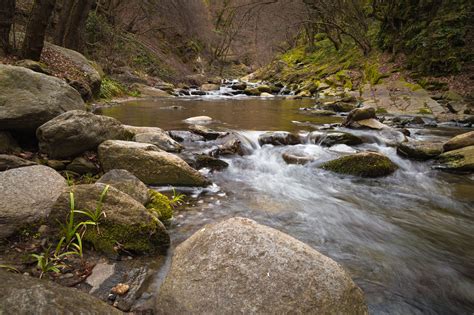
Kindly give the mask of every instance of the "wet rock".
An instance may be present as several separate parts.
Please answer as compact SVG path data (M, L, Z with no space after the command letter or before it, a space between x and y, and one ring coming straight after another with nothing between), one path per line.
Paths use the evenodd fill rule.
M84 157L81 156L74 159L71 163L67 165L66 169L73 172L81 175L86 174L94 174L98 173L99 169L96 164L89 160Z
M101 144L98 149L99 155L99 159L105 171L116 169L124 169L132 173L146 184L155 185L196 186L207 186L210 182L180 158L172 154L162 151L157 147L153 145L126 141L119 141L109 140Z
M143 205L145 205L149 200L148 187L134 175L126 170L122 169L114 169L109 171L100 178L97 183L107 184L127 194Z
M322 105L322 109L337 112L349 112L355 109L355 105L349 103L339 102L329 102L331 103L326 103Z
M382 123L376 119L364 119L366 120L361 120L354 122L350 125L350 127L355 128L367 128L377 130L381 130L385 128L388 128L388 126Z
M160 291L155 305L163 314L188 313L235 314L239 313L274 314L294 313L341 314L368 314L362 291L354 284L350 277L339 264L303 243L279 231L259 224L249 219L233 218L222 222L206 226L176 248L170 270Z
M339 153L348 154L354 154L358 151L349 146L344 144L337 144L332 146L329 149L330 151Z
M244 82L240 82L232 84L231 88L234 90L243 91L247 88L247 84Z
M261 85L257 87L258 91L261 93L267 93L271 94L272 92L272 88L268 85Z
M0 269L0 290L2 293L0 296L0 310L6 314L37 314L41 315L56 314L65 314L73 312L79 314L123 314L120 311L93 297L88 294L75 289L65 287L58 285L53 282L38 279L27 276L10 273Z
M112 254L122 250L139 254L164 252L170 244L170 239L165 227L159 220L140 203L127 194L120 191L110 186L102 203L102 210L104 214L100 220L99 230L94 227L87 229L82 240L89 243L97 250L105 253ZM99 183L91 185L76 185L70 189L74 193L75 209L88 209L95 212L98 200L107 185ZM57 221L63 222L70 211L70 194L67 190L59 196L48 218L51 229L57 227ZM84 221L89 218L79 212L75 217L80 221Z
M38 222L46 218L50 211L52 206L58 197L67 186L66 180L54 170L45 166L29 166L0 172L0 189L1 193L0 204L0 239L5 238L13 234L21 226Z
M190 127L189 125L189 130L194 133L203 137L207 140L216 140L217 138L226 136L229 133L223 132L219 132L211 129L204 126L198 125L191 125Z
M267 132L263 134L260 135L258 139L259 144L262 146L266 144L277 145L275 146L282 145L293 145L300 144L301 142L299 136L288 132L283 131L279 131L277 132Z
M245 94L249 96L260 96L261 92L258 88L251 88L247 87L244 91Z
M220 85L218 84L207 83L209 84L205 84L201 85L201 90L207 92L211 91L215 91L220 90Z
M171 138L178 142L188 142L205 141L204 137L191 132L189 131L173 130L168 132Z
M428 160L436 157L443 152L443 147L441 143L425 142L419 141L417 142L405 142L400 144L397 149L397 153L405 157L417 160Z
M363 143L362 139L352 134L344 132L335 132L325 133L317 131L309 133L308 138L309 142L326 146L332 146L336 144L358 145Z
M219 171L224 169L228 167L229 165L228 163L224 161L214 157L204 154L200 154L195 157L195 162L196 168L200 169L203 168L210 168L208 169Z
M21 151L21 149L16 141L9 132L4 131L0 131L0 153L13 153Z
M398 168L389 158L379 153L369 152L363 152L352 155L344 156L339 158L325 163L320 166L321 168L338 173L363 177L381 177L389 175L396 171Z
M218 144L217 148L211 151L211 155L215 157L225 155L233 155L237 154L242 156L243 154L244 156L244 150L242 146L241 140L236 136L233 134L231 134L218 140Z
M195 116L197 117L193 117L185 119L184 121L189 124L198 124L196 125L203 124L207 124L211 122L212 122L213 119L211 117L207 116Z
M152 144L165 151L170 152L178 153L182 151L184 147L176 141L170 137L167 133L163 132L154 132L152 133L144 133L136 134L132 140L136 142Z
M207 95L207 92L198 90L192 90L191 92L190 90L190 95L197 96L203 96Z
M463 147L463 148L446 152L438 156L436 163L434 166L434 168L452 172L461 173L474 173L474 145Z
M353 122L357 122L363 120L374 119L378 118L376 116L376 112L375 108L371 107L363 107L361 108L357 108L352 110L346 118L344 122L343 121L343 126L350 126Z
M26 68L4 65L0 65L0 105L0 129L5 130L16 130L32 132L41 125L59 115L69 110L85 109L85 105L79 93L72 88L65 82L57 78L34 72Z
M38 128L36 134L39 141L39 145L40 151L45 153L52 158L63 158L76 156L88 150L95 150L100 143L106 140L127 139L130 135L118 120L110 117L102 116L83 111L69 111L49 121Z
M13 155L8 155L0 154L0 172L2 171L23 167L36 165L36 163Z
M470 146L474 145L474 131L464 133L454 137L445 143L443 146L444 151L450 151L460 149L464 147Z
M314 161L314 158L309 156L304 156L287 153L283 153L282 156L283 160L288 164L291 164L304 165Z

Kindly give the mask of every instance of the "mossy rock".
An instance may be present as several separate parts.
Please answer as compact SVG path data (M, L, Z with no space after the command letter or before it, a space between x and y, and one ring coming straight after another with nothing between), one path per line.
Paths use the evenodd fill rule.
M272 88L270 86L266 85L261 85L257 87L258 91L260 91L262 93L272 93Z
M158 218L163 221L170 220L173 216L173 209L171 206L170 201L168 197L154 190L150 189L148 192L150 201L147 203L146 208L154 212Z
M140 254L148 254L161 253L169 247L170 239L165 227L159 220L156 215L130 196L110 186L101 205L103 214L99 222L98 228L89 225L83 238L84 242L88 243L98 251L109 254L124 251ZM106 185L102 184L78 185L63 193L58 198L48 219L49 226L61 236L61 232L58 222L65 223L70 213L70 191L73 192L76 210L95 211L99 203L100 196L104 191ZM75 224L89 220L89 218L81 214L75 214Z
M355 109L357 107L353 104L342 102L334 102L336 103L331 103L325 104L321 107L325 110L331 110L335 112L349 112Z
M441 143L421 142L406 142L400 144L397 149L398 154L411 159L420 160L428 160L434 158L439 155L443 152L443 147Z
M259 96L261 93L258 88L248 88L244 90L244 93L249 96Z
M335 172L337 173L370 178L381 177L389 175L396 171L399 168L389 158L381 154L372 152L363 152L352 155L344 156L339 158L325 163L320 166L323 169Z
M437 158L437 162L434 166L434 168L457 173L474 173L474 144L463 148L443 153Z

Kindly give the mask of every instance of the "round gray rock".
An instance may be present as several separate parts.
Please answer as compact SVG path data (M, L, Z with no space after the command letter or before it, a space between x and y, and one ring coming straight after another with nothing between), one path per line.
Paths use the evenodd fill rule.
M68 187L65 179L53 169L45 166L29 166L6 171L0 173L0 190L1 194L0 203L0 238L5 238L11 235L19 228L24 225L37 222L47 217L50 212L51 208L62 191Z
M63 287L51 282L17 274L9 273L0 269L0 290L2 293L0 296L0 314L36 314L40 315L61 314L124 314L118 310L95 298L90 295L75 289Z
M97 115L84 111L80 111L76 110L65 113L49 121L38 128L36 134L39 141L40 151L47 153L50 158L64 158L78 155L88 150L95 149L98 145L104 141L112 139L127 139L132 135L125 129L119 121L113 118L104 116Z
M234 218L215 224L206 226L176 248L169 273L161 288L157 299L156 308L165 314L310 314L368 314L362 291L358 288L341 266L334 261L301 242L277 230L258 224L254 221L242 218Z
M110 171L105 174L99 179L97 183L107 184L129 195L142 204L144 205L149 201L148 187L141 181L135 176L126 170L122 169L115 169Z
M182 152L183 146L173 139L165 132L153 132L151 133L142 133L136 134L133 140L137 142L151 144L155 145L161 149L168 152L178 152L176 153Z
M62 80L21 67L0 65L0 129L5 130L20 130L33 131L41 125L55 117L67 111L74 110L85 110L85 105L79 93Z

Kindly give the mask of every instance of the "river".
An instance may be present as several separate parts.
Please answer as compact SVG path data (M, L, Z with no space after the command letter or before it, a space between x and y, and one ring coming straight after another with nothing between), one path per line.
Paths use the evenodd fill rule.
M416 162L401 158L396 153L396 149L387 145L384 139L390 135L372 131L355 131L367 142L354 149L380 151L401 167L394 175L379 179L365 179L336 175L309 165L287 165L280 156L289 150L309 153L322 161L336 158L340 153L311 143L290 147L259 146L257 139L259 134L269 130L280 130L305 133L322 125L342 121L337 117L311 117L298 108L313 105L314 100L289 100L277 99L205 97L133 101L98 110L102 114L112 116L127 124L141 126L156 126L168 130L187 129L187 124L183 120L192 116L209 115L215 120L209 127L237 131L245 140L251 154L224 159L231 165L225 171L207 174L215 184L206 190L192 190L188 210L177 213L170 229L174 247L205 224L235 216L248 217L287 233L304 242L343 265L365 293L371 314L473 314L474 308L474 176L450 174L432 170L429 162ZM442 140L469 130L450 127L424 128L409 128L413 138Z

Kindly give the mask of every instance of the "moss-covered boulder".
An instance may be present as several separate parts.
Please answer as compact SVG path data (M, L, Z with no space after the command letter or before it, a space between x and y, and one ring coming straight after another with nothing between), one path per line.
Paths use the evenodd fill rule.
M146 208L153 212L157 216L159 220L164 221L170 220L173 216L173 209L171 205L170 201L168 197L152 189L148 190L149 202L146 204Z
M391 174L398 169L397 165L392 162L389 158L379 153L371 152L363 152L352 155L344 156L339 158L325 163L320 166L323 169L342 174L373 178L386 176Z
M460 149L464 147L470 146L474 145L474 131L464 133L454 137L448 141L443 145L444 152Z
M463 148L443 153L438 157L434 168L453 172L464 173L474 173L474 144Z
M148 210L140 203L127 194L109 186L102 203L98 202L107 185L100 183L91 185L77 185L62 193L57 200L48 218L49 224L53 230L58 228L58 221L65 223L70 213L70 193L72 191L76 210L89 211L95 211L101 203L101 211L105 214L100 217L98 228L89 225L82 240L92 245L98 251L110 254L124 250L130 252L141 254L157 253L166 250L170 243L169 233L153 212ZM87 216L75 213L75 223L88 220Z
M262 92L257 88L246 88L244 91L245 94L249 96L260 96L260 95Z
M268 85L261 85L257 87L258 91L260 91L262 93L269 93L271 94L273 92L271 87Z
M127 141L110 140L102 143L98 149L100 163L105 171L116 169L125 169L137 177L146 184L153 185L195 186L207 186L210 182L196 170L189 166L184 160L177 156L161 150L154 145Z
M441 143L425 142L420 141L416 142L404 142L399 145L397 149L397 153L402 156L412 159L419 160L428 160L436 157L443 152L443 148Z
M144 205L148 203L149 199L149 195L147 186L135 176L126 170L122 169L114 169L109 171L100 178L97 183L107 184L129 195L139 202Z

